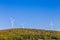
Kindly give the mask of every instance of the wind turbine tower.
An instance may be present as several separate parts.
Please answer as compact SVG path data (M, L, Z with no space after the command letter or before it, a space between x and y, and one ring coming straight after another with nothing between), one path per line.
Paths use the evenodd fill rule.
M22 28L24 28L24 24L21 24Z
M15 20L12 16L11 18L11 27L14 28L14 22Z
M50 23L50 29L53 30L54 30L54 25L52 21Z

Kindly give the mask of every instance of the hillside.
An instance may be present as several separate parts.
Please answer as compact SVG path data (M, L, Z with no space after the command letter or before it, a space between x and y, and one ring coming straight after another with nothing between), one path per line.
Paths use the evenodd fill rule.
M0 40L60 40L60 31L54 31L44 30L32 29L25 29L19 28L16 28L12 29L0 30Z

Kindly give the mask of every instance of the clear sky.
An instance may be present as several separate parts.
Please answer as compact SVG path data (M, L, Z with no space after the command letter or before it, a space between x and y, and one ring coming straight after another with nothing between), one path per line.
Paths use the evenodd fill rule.
M18 28L22 28L24 26L26 28L32 28L41 29L52 30L50 29L56 30L60 30L60 1L58 0L0 0L0 29L4 29L11 28L11 22L10 18L13 17L14 17L15 21L14 23L14 27ZM52 20L53 25L51 27L50 23ZM23 26L22 27L22 25L23 25Z

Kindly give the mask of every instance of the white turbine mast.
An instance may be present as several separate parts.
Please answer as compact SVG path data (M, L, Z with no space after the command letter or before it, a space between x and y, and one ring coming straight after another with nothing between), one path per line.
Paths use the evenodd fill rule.
M14 22L15 20L12 16L11 18L11 27L14 28Z
M24 28L24 24L22 24L23 29Z
M53 30L54 30L54 25L52 21L51 21L49 25L50 25L50 29Z
M24 24L21 24L22 28L24 28Z

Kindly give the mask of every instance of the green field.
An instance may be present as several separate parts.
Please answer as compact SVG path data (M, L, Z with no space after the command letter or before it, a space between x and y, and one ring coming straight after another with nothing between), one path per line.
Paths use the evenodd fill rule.
M16 28L12 29L0 30L0 40L60 40L60 31L56 31L44 30L31 29L25 29L19 28Z

